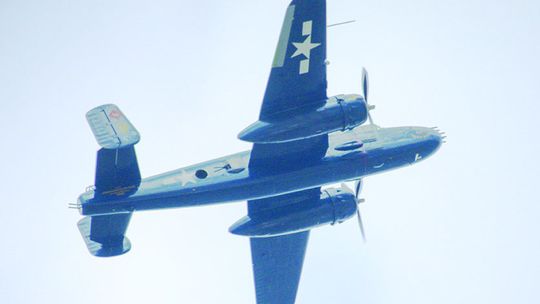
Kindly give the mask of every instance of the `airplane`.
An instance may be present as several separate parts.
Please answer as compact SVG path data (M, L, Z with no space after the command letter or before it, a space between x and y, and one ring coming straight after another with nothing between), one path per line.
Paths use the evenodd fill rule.
M362 94L327 96L326 57L326 0L293 0L287 8L272 65L258 120L240 132L238 138L253 144L252 150L246 151L145 178L141 178L134 147L140 140L139 133L117 106L110 104L98 106L87 113L86 118L101 149L97 153L95 184L80 195L74 207L85 217L78 222L78 227L91 254L100 257L109 257L124 254L130 250L131 244L125 235L133 212L137 211L209 205L247 200L248 214L228 228L231 233L249 238L251 251L257 304L270 303L287 304L295 301L310 231L321 226L339 224L357 215L362 234L365 238L359 205L363 200L359 198L364 178L371 175L414 164L427 158L438 150L446 136L436 128L418 127L380 127L373 122L370 112L374 107L368 103L368 73L362 69ZM345 185L346 181L356 181L354 192ZM341 188L329 187L342 182Z

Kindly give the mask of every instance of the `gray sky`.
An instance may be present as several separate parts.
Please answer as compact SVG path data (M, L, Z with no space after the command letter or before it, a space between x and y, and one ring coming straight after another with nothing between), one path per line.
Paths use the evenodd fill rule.
M87 110L102 103L117 103L141 133L142 141L136 146L142 174L147 176L250 148L236 139L236 134L257 117L287 1L0 1L0 89L2 145L0 180L3 191L0 216L0 299L2 303L223 303L254 303L248 240L228 234L227 228L245 213L245 202L201 208L136 213L127 233L133 244L132 252L118 258L98 259L89 255L75 225L80 216L66 207L93 181L97 145L83 117ZM329 94L359 93L362 66L369 68L371 84L370 99L378 108L372 114L381 126L419 125L438 126L449 134L448 142L430 159L414 166L365 179L364 196L368 201L362 207L369 242L363 245L356 221L313 231L308 250L297 303L539 303L537 288L540 277L540 209L537 196L540 148L538 142L540 46L540 5L538 1L379 1L335 0L328 3L328 23L357 19L356 23L328 30Z

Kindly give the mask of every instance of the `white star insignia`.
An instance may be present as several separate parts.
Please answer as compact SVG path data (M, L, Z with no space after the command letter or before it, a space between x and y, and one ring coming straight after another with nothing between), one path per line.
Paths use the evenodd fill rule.
M182 186L186 185L189 183L195 183L195 179L193 175L194 174L187 173L186 171L182 171L177 177L177 178L180 182Z
M311 50L319 46L321 44L319 43L312 43L311 40L311 35L310 35L301 43L293 42L293 44L296 48L296 49L295 53L290 57L293 58L297 56L302 55L303 55L308 59L310 58L310 54Z

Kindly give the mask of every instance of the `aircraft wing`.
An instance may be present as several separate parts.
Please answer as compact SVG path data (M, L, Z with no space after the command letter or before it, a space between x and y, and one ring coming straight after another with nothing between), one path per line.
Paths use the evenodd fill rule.
M316 109L326 102L326 0L293 0L287 9L260 113L259 120L266 121L278 120ZM265 238L251 238L250 242L257 299L257 304L294 304L309 236L309 230L288 235ZM322 135L311 138L281 143L253 144L249 166L251 176L264 175L278 175L282 171L301 170L324 157L328 148L328 135ZM269 210L303 202L312 197L318 200L320 196L320 188L316 188L263 199L248 201L248 216L263 210Z
M270 121L284 117L289 117L295 113L317 108L325 103L327 86L326 73L326 0L292 0L286 12L278 44L276 49L271 71L267 86L259 119L263 121Z
M325 103L327 97L326 64L326 0L293 0L287 8L269 79L260 112L259 120L266 121L278 120L316 109ZM250 175L267 174L269 170L275 173L280 170L292 170L306 166L311 162L320 160L326 153L328 146L328 135L323 135L315 137L284 143L262 144L255 144L251 153L250 168Z
M302 270L304 258L309 236L309 231L306 231L287 235L265 238L251 238L250 240L253 269L257 300L257 304L294 304ZM248 214L251 215L259 211L279 208L301 202L305 202L305 199L311 197L318 199L320 194L320 188L315 188L294 193L256 200L248 201Z

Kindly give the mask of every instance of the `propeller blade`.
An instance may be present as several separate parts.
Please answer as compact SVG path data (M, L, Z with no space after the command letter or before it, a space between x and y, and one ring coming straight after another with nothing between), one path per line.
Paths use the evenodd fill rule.
M360 211L359 206L357 206L357 213L358 221L362 237L364 243L366 242L366 238L364 228L362 219Z
M368 109L368 113L367 113L369 122L372 126L374 123L374 122L370 113Z
M371 110L375 108L375 106L369 104L368 100L369 92L369 78L367 70L364 68L362 68L362 88L364 99L366 103L367 107L367 112L369 123L373 126L374 122L370 113Z
M361 192L363 184L363 182L360 178L356 183L355 188L355 196L357 200L358 200L360 192Z
M360 210L360 204L364 202L366 200L362 199L358 199L361 192L363 185L363 181L364 180L360 179L356 182L355 189L355 197L357 201L357 216L360 229L364 243L366 242L366 239L365 232L361 215Z
M363 96L367 104L368 99L369 89L369 82L368 73L366 69L364 68L362 68L362 82Z

